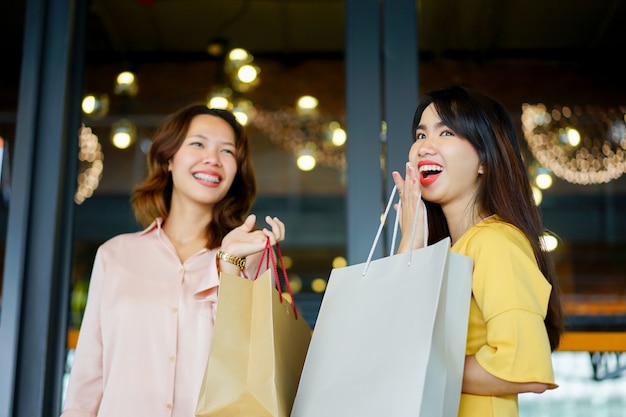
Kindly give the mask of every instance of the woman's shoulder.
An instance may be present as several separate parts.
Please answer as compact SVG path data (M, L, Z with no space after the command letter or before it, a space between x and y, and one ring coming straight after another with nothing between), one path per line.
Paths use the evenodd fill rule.
M152 234L156 232L156 224L154 223L145 229L137 231L124 233L113 236L100 245L99 250L101 252L109 252L130 251L138 245L144 245L146 241L152 239Z
M491 251L507 251L513 248L521 249L525 252L532 254L532 248L529 241L521 230L513 224L504 221L497 216L492 216L472 226L459 240L454 246L465 247L467 251L470 248L487 248Z
M470 236L474 238L483 239L509 240L516 238L522 238L526 240L524 233L516 226L503 220L495 215L487 218L471 227L468 231Z

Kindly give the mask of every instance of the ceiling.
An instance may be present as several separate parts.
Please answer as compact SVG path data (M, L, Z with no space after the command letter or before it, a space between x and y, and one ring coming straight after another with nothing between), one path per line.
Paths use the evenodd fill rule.
M258 56L269 55L296 56L300 54L342 54L344 49L345 1L338 0L92 0L88 11L86 45L90 57L102 59L166 59L174 55L180 57L203 56L209 42L217 38L226 39L234 46L242 46ZM447 56L487 58L505 56L520 56L547 59L568 59L624 50L626 39L623 23L626 19L626 2L619 0L471 0L417 0L418 20L418 44L422 56L427 58ZM21 43L6 41L20 38L26 0L2 0L0 6L0 50L5 53L21 51Z
M215 38L229 39L234 46L241 46L260 56L270 54L274 55L342 53L344 49L344 0L93 0L89 20L88 50L126 55L134 54L205 54L208 43ZM484 57L504 55L519 55L553 59L623 47L626 41L623 23L626 19L626 2L618 0L506 0L418 0L418 44L423 56L470 55Z
M304 57L342 57L345 49L345 0L90 0L87 14L85 43L88 63L146 62L206 60L208 43L216 39L226 40L229 46L242 46L258 57L297 60ZM619 74L621 57L626 45L626 2L621 0L417 0L418 48L422 60L435 60L442 58L483 61L506 58L522 58L534 60L583 62L585 67L603 74L611 70ZM5 59L0 69L15 68L15 75L19 71L24 15L26 0L0 0L0 52ZM337 184L336 192L342 192L343 185L336 180L336 172L329 172L327 177L320 177L324 171L318 170L306 188L328 192L328 184ZM260 167L275 167L286 158L271 149L265 158L264 150L258 150ZM286 188L284 181L272 180L261 183L275 185L267 193L276 193Z

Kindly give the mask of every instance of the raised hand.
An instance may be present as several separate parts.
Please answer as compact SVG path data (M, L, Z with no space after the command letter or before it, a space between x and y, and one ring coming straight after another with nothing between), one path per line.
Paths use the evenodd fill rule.
M276 217L265 216L265 220L270 227L261 229L255 229L256 215L250 214L246 219L242 225L234 229L223 238L222 243L221 250L238 257L244 258L252 254L262 251L265 247L268 236L272 245L285 240L285 225Z
M421 198L421 194L419 178L419 174L414 166L408 161L406 165L405 177L395 170L392 174L396 186L400 196L401 203L400 207L396 204L394 207L398 210L399 222L402 235L397 252L400 253L419 248L424 247L424 217L425 205ZM415 222L415 230L412 247L411 244L411 233ZM419 217L415 220L416 213Z

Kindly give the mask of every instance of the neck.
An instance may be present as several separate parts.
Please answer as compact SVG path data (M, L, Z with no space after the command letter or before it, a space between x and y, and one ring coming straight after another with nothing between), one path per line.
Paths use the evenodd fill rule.
M184 208L172 202L170 212L162 227L162 228L171 240L181 243L185 243L199 240L206 241L206 226L210 223L212 216L210 210L202 209Z
M456 208L448 206L442 207L448 226L450 234L451 242L453 244L457 242L465 232L475 224L490 216L482 212L482 210L474 210L473 206L470 205Z

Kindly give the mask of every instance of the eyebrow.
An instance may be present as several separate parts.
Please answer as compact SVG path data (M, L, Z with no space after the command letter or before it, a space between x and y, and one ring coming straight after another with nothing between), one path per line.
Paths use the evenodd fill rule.
M206 140L210 139L208 137L200 133L195 133L193 134L188 134L187 137L190 138L201 138Z
M449 127L442 121L441 121L437 123L435 125L436 128ZM425 130L425 128L423 124L421 124L416 127L416 130Z
M212 138L201 133L194 133L196 134L191 134L186 137L189 138L199 138L203 139L207 141L211 139ZM220 143L223 145L229 145L235 147L236 147L236 139L234 142L226 141L221 141Z

